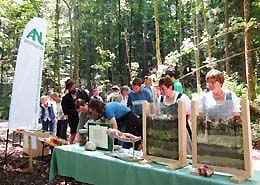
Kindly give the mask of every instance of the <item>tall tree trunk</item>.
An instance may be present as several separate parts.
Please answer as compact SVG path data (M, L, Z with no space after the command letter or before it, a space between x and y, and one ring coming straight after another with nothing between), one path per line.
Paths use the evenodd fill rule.
M54 59L55 57L54 66L54 76L55 84L57 84L56 90L59 92L60 92L60 86L61 88L60 79L61 81L60 72L60 65L61 67L60 60L60 42L59 27L60 9L60 0L56 0L55 20L55 54Z
M117 1L118 7L117 13L118 11L117 19L117 27L118 31L117 29L118 39L118 49L117 51L118 55L117 56L118 60L117 64L118 63L120 67L120 71L123 71L124 70L124 66L125 62L123 59L122 54L122 50L121 35L121 28L122 30L121 25L121 5L120 0ZM122 82L124 81L124 77L121 73L120 77L120 81Z
M131 65L132 59L132 33L131 35L133 28L132 29L133 15L133 7L132 0L130 0L129 4L130 3L129 7L130 5L130 14L129 27L128 31L126 28L125 31L126 29L125 33L127 33L125 34L130 33L129 38L129 43L127 39L126 42L127 42L126 45L127 43L126 47L128 54L127 59L128 57L128 66L129 70L130 74L129 72L130 81L132 81L131 76L131 69L132 69L131 67L132 63ZM128 36L125 37L128 38Z
M231 74L230 67L230 63L231 59L229 58L230 56L229 41L229 15L228 4L228 0L225 0L225 8L224 12L225 16L225 26L226 30L225 31L226 33L224 37L225 39L225 53L226 71L229 76Z
M178 44L178 49L180 52L181 53L181 49L183 38L182 22L182 1L176 1L177 17L176 15L177 19L177 22L179 22L179 35L178 42L177 46ZM180 55L179 59L179 63L182 63L182 57L183 59L182 55ZM176 67L178 67L177 65Z
M1 63L1 73L0 88L0 97L2 97L3 93L3 88L4 74L4 62L3 58L4 52L3 54L4 51L1 47L1 59L0 57Z
M73 54L74 48L74 41L73 43L74 37L73 27L72 14L72 0L68 0L70 1L68 2L65 0L62 1L66 4L66 5L68 9L69 19L70 36L70 52L69 50L70 58L70 78L73 79L73 64L74 58Z
M240 71L241 79L246 82L247 81L246 74L245 59L245 55L241 55L241 64L242 64L240 68L241 68ZM244 37L242 38L243 37L239 37L236 42L236 44L237 42L236 47L241 47L241 50L243 51L240 51L245 53L244 41ZM244 0L240 0L239 3L240 1L240 17L242 17L243 19L244 15Z
M1 54L0 52L1 56L0 54L1 58L0 56L1 68L1 72L0 87L0 97L2 97L3 93L3 89L4 73L4 47L0 47L0 50ZM4 31L4 27L2 27L2 21L0 18L0 32L3 32ZM2 40L2 46L6 45L5 44L5 40L1 38Z
M73 79L77 82L78 82L79 76L79 59L80 55L79 42L80 24L80 3L81 5L80 0L74 0L74 5L73 3L74 9L74 47L75 45L74 52L74 62Z
M197 47L194 49L195 55L196 74L197 92L199 95L201 91L200 69L199 71L200 63L199 46L199 33L198 29L199 25L199 17L197 11L197 0L194 0L195 3L192 2L193 6L192 7L192 13L193 31L195 47Z
M126 28L125 29L125 47L126 57L128 69L129 77L130 81L134 80L132 79L131 78L131 62L129 50L128 37L128 32Z
M41 11L40 11L38 6L36 0L30 0L30 1L37 13L37 16L40 17L42 16Z
M204 1L205 0L201 0L202 4L203 20L204 18L205 29L207 34L208 40L207 45L207 49L209 61L213 68L214 67L215 67L211 62L212 53L211 50L211 46L210 41L211 43L211 37L209 33L208 24L205 10Z
M142 0L143 4L143 11L144 15L143 20L143 55L142 53L143 59L143 64L144 74L147 74L148 72L148 68L147 53L147 13L146 0Z
M251 35L250 28L247 26L246 25L245 32L245 58L246 70L246 74L248 89L248 97L250 100L254 100L256 97L255 87L254 78L254 74L252 62L252 54L250 50L251 50ZM244 19L246 23L248 23L250 19L250 0L244 0Z
M154 0L154 9L155 23L156 39L156 51L157 65L163 64L162 63L160 51L160 36L159 23L158 8L158 0Z

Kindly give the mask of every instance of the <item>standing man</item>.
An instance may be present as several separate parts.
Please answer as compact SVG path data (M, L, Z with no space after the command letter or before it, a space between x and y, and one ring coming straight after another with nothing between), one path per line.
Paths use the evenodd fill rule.
M97 87L93 89L93 95L89 98L92 99L97 99L102 102L103 102L103 98L99 95L99 91L98 87Z
M142 108L142 104L147 101L150 105L150 113L154 113L155 111L154 102L153 104L153 99L150 92L145 88L142 88L142 80L139 78L135 78L132 83L132 90L129 94L127 105L127 106L131 108L134 113L140 118L142 117L143 110ZM134 132L138 133L138 136L142 136L143 132L142 124L141 123L141 127L136 127L136 131ZM140 143L138 149L139 150L143 149L142 148L142 146ZM142 123L142 118L140 122Z
M127 106L128 96L130 92L130 88L126 85L123 85L121 88L121 102L120 103L126 106Z
M70 143L72 143L74 142L77 131L77 128L79 120L78 112L77 112L75 104L76 96L76 90L75 83L70 79L68 79L65 83L66 89L68 93L62 98L62 102L61 103L64 114L68 116L68 121L70 128Z
M151 106L150 107L152 113L153 113L155 108L153 105L153 99L151 94L146 88L142 88L142 80L139 78L135 78L132 83L132 90L129 94L127 105L129 107L133 110L133 112L137 114L138 116L142 117L142 105L145 101L149 102Z
M157 93L154 87L153 86L153 80L152 76L150 76L146 75L144 78L144 83L142 87L145 89L147 89L150 93L153 99L154 105L155 107L157 104Z
M183 93L183 89L182 85L179 80L178 77L177 72L173 70L167 70L166 73L166 77L168 77L172 80L173 84L173 90L178 92Z

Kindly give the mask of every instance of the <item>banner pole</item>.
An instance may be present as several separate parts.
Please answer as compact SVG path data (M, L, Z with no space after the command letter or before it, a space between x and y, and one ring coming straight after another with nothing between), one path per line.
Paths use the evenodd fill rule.
M6 167L7 163L7 152L8 148L9 134L9 129L8 127L7 132L6 142L5 153L5 158L4 167Z

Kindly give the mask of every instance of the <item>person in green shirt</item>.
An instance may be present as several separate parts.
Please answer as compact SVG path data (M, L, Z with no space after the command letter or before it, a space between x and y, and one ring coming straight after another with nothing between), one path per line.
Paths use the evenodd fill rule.
M178 92L183 93L183 88L181 83L178 79L178 77L176 71L172 70L168 70L167 72L166 70L166 77L168 77L172 80L173 84L174 90Z

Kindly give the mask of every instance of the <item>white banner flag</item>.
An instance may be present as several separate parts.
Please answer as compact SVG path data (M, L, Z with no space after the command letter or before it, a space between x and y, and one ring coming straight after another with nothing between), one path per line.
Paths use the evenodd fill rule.
M8 128L13 129L36 129L37 124L39 116L40 93L42 70L44 59L45 40L46 36L47 28L47 20L40 18L32 18L27 24L24 31L21 39L17 57L14 79L12 92L11 103L9 114Z

